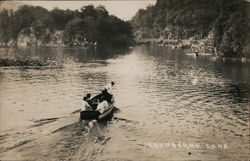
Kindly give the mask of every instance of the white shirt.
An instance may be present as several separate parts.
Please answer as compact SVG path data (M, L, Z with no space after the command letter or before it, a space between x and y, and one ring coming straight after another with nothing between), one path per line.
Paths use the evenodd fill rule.
M97 107L97 111L101 112L102 114L108 107L108 102L107 101L103 101L99 103Z
M112 92L113 87L111 83L110 83L105 86L104 87L104 91L106 89L108 93L113 94L113 90Z
M82 100L81 107L81 111L86 111L90 110L91 106L87 103L89 102L83 101Z

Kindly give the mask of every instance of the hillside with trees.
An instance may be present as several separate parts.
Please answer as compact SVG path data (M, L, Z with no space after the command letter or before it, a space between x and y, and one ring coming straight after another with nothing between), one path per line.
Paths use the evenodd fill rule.
M125 22L114 16L110 15L106 9L102 6L94 7L93 5L83 6L79 11L63 10L56 8L50 11L49 11L44 8L24 5L18 8L16 11L4 9L0 11L0 43L5 45L14 46L24 46L29 45L33 46L48 45L66 45L70 46L75 45L107 44L116 45L127 44L131 42L132 38L132 29L129 23Z
M213 45L214 49L222 53L227 57L234 57L249 56L249 30L249 19L250 3L242 0L167 0L158 0L155 6L149 6L146 10L140 9L131 21L134 31L135 38L138 40L149 39L156 38L154 39L180 40L192 38L199 39L205 39L211 34L213 38Z

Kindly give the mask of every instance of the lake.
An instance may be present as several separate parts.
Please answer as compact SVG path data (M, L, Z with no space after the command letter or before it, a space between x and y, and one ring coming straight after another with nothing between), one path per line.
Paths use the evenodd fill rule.
M172 49L165 47L143 45L134 47L117 49L108 47L98 48L66 48L58 47L52 48L48 47L10 48L0 48L0 56L2 65L0 69L0 145L0 159L58 160L62 159L69 160L136 160L140 161L167 160L247 160L250 156L249 151L250 123L249 119L250 83L250 65L242 63L211 61L211 54L202 54L197 57L193 54L181 49ZM114 91L116 109L112 120L104 123L95 123L88 125L78 122L79 114L71 114L80 108L83 95L90 92L94 97L106 84L112 81L116 83Z

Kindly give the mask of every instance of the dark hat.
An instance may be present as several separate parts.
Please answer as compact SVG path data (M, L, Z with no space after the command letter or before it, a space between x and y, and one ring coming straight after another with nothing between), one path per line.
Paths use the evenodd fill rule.
M91 94L89 93L85 96L89 98L91 97Z
M107 93L107 89L105 88L106 89L102 90L102 94Z

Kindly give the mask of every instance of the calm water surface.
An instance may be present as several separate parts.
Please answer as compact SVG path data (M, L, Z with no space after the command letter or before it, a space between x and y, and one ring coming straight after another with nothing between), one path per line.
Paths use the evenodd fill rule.
M147 46L139 46L129 49L93 48L89 49L79 48L39 48L1 49L0 58L5 59L11 59L24 61L28 59L41 62L45 66L13 66L9 65L0 67L0 129L4 134L12 130L26 128L32 126L36 120L54 117L62 117L68 115L79 108L83 94L89 93L97 94L104 85L112 80L116 82L114 93L118 112L114 114L115 119L105 127L105 136L110 138L105 145L97 145L93 142L83 143L93 153L91 159L83 155L79 159L100 160L184 160L246 160L250 158L249 149L250 125L249 121L250 69L249 64L218 62L211 61L211 55L201 55L197 57L182 50L171 50L165 47ZM200 146L193 149L189 144L195 144ZM96 152L96 147L101 150Z

